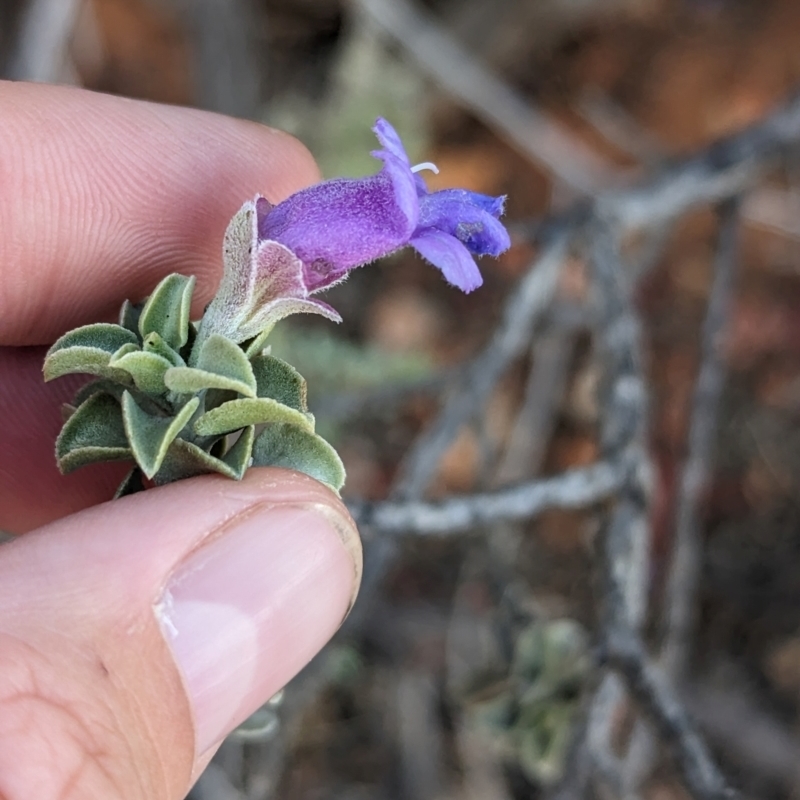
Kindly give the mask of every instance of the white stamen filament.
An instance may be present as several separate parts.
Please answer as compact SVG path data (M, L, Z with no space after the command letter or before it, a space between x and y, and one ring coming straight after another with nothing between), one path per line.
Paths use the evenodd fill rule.
M424 162L411 167L411 173L416 173L425 170L430 170L435 174L439 174L439 169L434 163L430 162Z

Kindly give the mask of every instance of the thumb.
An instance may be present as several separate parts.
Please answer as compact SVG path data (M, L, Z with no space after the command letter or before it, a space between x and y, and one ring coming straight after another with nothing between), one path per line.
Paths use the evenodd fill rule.
M334 633L349 609L360 579L361 552L356 530L342 503L320 484L302 475L279 470L252 469L241 483L210 476L185 481L105 504L67 517L0 547L0 797L9 800L36 798L124 800L170 800L183 798L221 739L295 675Z

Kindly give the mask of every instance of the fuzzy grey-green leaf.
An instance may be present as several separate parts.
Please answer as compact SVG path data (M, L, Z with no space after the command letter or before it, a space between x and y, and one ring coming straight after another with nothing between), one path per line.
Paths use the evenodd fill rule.
M113 369L108 366L111 356L103 351L84 348L71 348L67 350L61 351L46 359L43 370L46 382L68 374L82 374L93 375L121 383L124 386L133 386L133 381L129 374L123 371Z
M214 373L192 367L172 367L164 374L164 380L167 387L172 391L179 394L193 394L201 392L206 389L218 389L230 391L247 396L252 396L250 386L245 383Z
M305 380L296 369L286 362L271 355L259 355L252 358L251 363L256 380L258 397L272 398L281 403L302 412L307 412L307 388Z
M138 323L140 335L143 339L152 332L157 332L172 349L178 351L187 343L189 333L191 299L195 281L194 276L189 277L178 274L171 274L161 281L150 296L142 309Z
M238 345L225 337L217 334L211 334L203 343L195 366L199 369L220 375L248 386L249 390L246 396L255 397L257 385L255 376L250 362Z
M45 381L49 381L67 374L76 373L92 374L126 381L125 373L108 369L108 363L113 355L125 346L138 347L138 339L135 334L118 325L106 323L98 323L81 327L69 332L57 340L46 354L43 369ZM128 383L133 382L127 377Z
M161 466L170 445L189 421L199 405L199 398L193 398L173 417L158 417L150 415L139 407L130 393L126 391L122 399L122 415L126 433L135 458L147 478L152 478Z
M169 361L171 366L184 366L185 362L178 352L168 345L158 332L153 331L144 338L142 345L143 351L155 354L164 358Z
M93 464L117 461L127 461L132 459L132 451L128 448L89 447L74 450L58 460L59 471L65 475L85 466Z
M117 360L130 353L139 352L140 348L138 344L125 343L112 354L109 364L113 361Z
M203 344L195 365L190 367L174 367L165 374L165 383L170 390L179 393L197 393L207 389L216 389L232 391L251 398L256 396L256 379L251 365L238 345L220 335L212 334Z
M56 441L56 456L60 470L65 474L87 464L103 461L124 460L133 458L123 424L120 406L113 397L105 394L96 394L91 396L80 405L64 424Z
M103 350L111 355L124 345L130 343L138 345L139 341L135 334L118 325L111 323L96 323L77 328L60 337L49 349L48 355L64 349L75 347L84 347Z
M183 479L203 474L219 473L233 479L237 479L237 472L222 460L218 459L194 444L182 439L175 439L170 445L160 468L153 478L154 482L158 485L162 485Z
M110 367L124 370L130 374L137 388L144 392L151 394L162 394L167 390L164 381L164 374L172 365L167 359L153 353L138 350L134 352L126 353L120 357L114 356L109 363Z
M272 325L270 327L262 331L247 344L245 348L245 353L248 358L252 358L257 355L262 354L265 349L267 340L272 330Z
M345 481L345 470L340 458L332 446L319 436L290 424L277 423L268 425L256 438L253 448L253 466L273 466L293 469L304 473L328 485L338 493Z
M313 433L313 422L310 416L268 398L241 398L224 403L200 416L194 424L194 432L199 435L213 435L227 433L247 426L268 423L286 423Z

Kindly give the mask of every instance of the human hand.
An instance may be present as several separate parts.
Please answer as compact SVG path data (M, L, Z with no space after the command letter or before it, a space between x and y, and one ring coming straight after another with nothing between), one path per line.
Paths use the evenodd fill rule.
M360 579L361 557L357 533L342 503L323 486L304 476L277 470L250 470L241 483L213 475L196 478L104 504L128 467L92 466L65 477L56 471L53 449L60 424L60 406L77 387L69 378L45 385L40 372L46 344L74 326L113 317L122 299L144 297L162 276L174 271L198 275L197 317L219 280L222 233L243 199L261 192L274 202L319 178L313 160L296 140L262 126L188 109L171 108L62 88L0 82L0 477L0 529L26 534L0 548L0 797L9 800L86 798L166 800L184 797L224 736L287 682L333 634L349 608Z

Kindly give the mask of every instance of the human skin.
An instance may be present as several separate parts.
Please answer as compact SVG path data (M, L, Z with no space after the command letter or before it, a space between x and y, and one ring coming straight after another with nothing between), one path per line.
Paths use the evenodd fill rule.
M75 89L0 82L0 469L0 528L21 535L0 548L0 800L126 799L171 800L184 797L226 733L285 684L333 634L350 607L360 579L360 545L351 519L337 497L308 477L280 470L251 470L241 483L208 475L107 503L126 467L93 466L62 477L55 467L53 446L60 424L60 407L77 385L69 378L44 385L40 370L45 346L71 327L113 317L123 299L141 300L165 274L176 271L198 276L195 316L210 299L219 280L221 241L226 224L245 198L261 193L274 203L319 179L315 163L296 139L260 125L201 112L110 97Z

